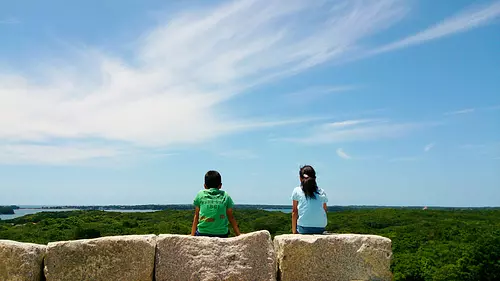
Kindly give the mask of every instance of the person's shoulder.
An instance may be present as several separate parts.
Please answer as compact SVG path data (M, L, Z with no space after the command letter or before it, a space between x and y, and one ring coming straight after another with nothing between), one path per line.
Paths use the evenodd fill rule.
M298 186L293 189L293 193L298 193L302 192L302 188L299 186Z
M227 191L220 189L218 191L218 196L221 196L225 198L231 198L230 194Z
M318 193L321 195L325 195L326 196L327 195L325 190L319 187L318 188Z

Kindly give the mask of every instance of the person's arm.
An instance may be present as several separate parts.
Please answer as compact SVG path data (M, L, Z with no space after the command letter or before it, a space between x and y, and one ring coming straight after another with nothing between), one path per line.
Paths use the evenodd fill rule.
M197 226L199 221L199 215L200 209L197 205L195 208L195 212L193 220L192 228L191 232L191 236L195 236L196 230L197 230Z
M233 210L232 208L228 208L226 211L226 214L229 221L233 229L236 236L238 236L240 235L240 231L236 220L233 214Z
M293 201L292 218L292 232L293 234L297 234L297 229L298 211L298 201L294 200Z
M323 207L325 211L326 214L328 211L327 203L323 203Z

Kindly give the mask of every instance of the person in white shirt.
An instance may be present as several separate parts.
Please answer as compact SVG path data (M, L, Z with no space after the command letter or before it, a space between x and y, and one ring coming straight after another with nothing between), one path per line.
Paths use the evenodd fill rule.
M292 213L292 232L295 234L322 234L325 230L327 223L327 204L328 200L326 192L323 189L319 188L316 182L316 173L313 167L309 165L306 165L301 168L299 172L299 177L301 185L293 190L292 197L293 208Z

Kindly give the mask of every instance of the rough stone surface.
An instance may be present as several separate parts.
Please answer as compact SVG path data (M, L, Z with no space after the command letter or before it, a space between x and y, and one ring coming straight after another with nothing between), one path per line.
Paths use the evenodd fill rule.
M160 235L157 242L156 267L156 281L171 281L198 280L208 281L228 280L256 280L261 281L276 280L276 260L271 237L268 231L259 231L232 238L219 238L197 237L178 235Z
M45 275L47 281L109 281L113 280L122 281L152 281L154 272L154 262L156 242L156 235L131 235L129 236L120 236L108 237L86 240L81 240L49 243L45 260Z
M4 240L0 240L0 280L17 281L41 281L43 261L46 246L41 245Z
M286 235L276 236L274 241L281 281L304 280L320 280L345 281L364 280L368 281L391 280L390 264L392 256L391 240L380 236L368 235L342 234L338 235Z

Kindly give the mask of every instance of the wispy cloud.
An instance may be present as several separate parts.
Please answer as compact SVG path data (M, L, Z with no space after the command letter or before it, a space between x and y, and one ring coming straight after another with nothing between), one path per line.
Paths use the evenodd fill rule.
M39 144L8 144L6 145L0 145L0 164L41 164L60 165L85 161L90 158L99 159L103 159L117 157L126 153L115 147L103 146L81 145L53 145L47 144L43 145Z
M342 93L351 91L359 88L358 86L350 85L344 85L340 86L323 86L321 87L317 86L286 94L285 96L288 100L292 101L296 101L303 104L325 96L330 95L334 93Z
M403 137L417 130L423 129L427 127L437 125L433 123L399 123L383 120L347 120L332 123L328 123L316 126L310 131L306 137L292 138L286 138L281 140L307 144L338 143L360 141L370 141L383 139Z
M465 109L454 111L444 113L445 116L455 115L466 114L473 113L477 110L474 108L469 108Z
M497 157L500 153L500 142L487 142L489 143L475 144L468 144L460 145L459 148L469 151L476 155L481 155L482 157L486 156L487 157Z
M131 55L125 58L111 52L100 52L97 46L82 49L65 63L51 63L49 58L33 58L50 62L37 73L14 73L0 70L0 137L14 145L20 142L39 141L48 142L52 139L67 139L66 146L55 145L51 148L63 153L75 148L75 157L64 158L70 161L86 158L95 158L112 153L103 148L83 149L78 144L81 139L88 138L124 143L125 148L170 147L200 143L231 133L308 122L308 117L274 120L258 117L241 118L226 104L229 100L257 85L302 72L323 63L343 59L357 51L357 45L362 41L394 24L404 16L407 10L406 3L397 0L361 1L342 0L335 2L292 0L284 4L278 1L254 0L244 0L225 3L209 8L180 11L166 22L150 28L135 43ZM9 153L27 154L20 148L34 149L27 147L8 148Z
M64 142L43 143L45 142L21 143L0 143L0 165L70 165L117 167L122 167L133 163L139 161L156 158L164 158L178 155L178 153L158 148L147 148L134 147L124 144L97 143L81 141L76 142L72 142L62 141Z
M22 22L18 19L13 17L7 17L9 18L0 19L0 25L3 24L8 25L19 24Z
M229 158L233 158L243 160L250 159L254 159L258 158L258 155L254 152L250 150L246 150L243 149L239 150L227 150L223 152L219 153L219 155L225 157Z
M431 143L427 145L424 147L424 152L427 152L434 148L435 144L436 143Z
M437 39L459 33L464 32L477 27L491 23L496 18L500 16L500 1L496 1L487 5L472 7L427 29L416 34L397 41L376 49L371 52L372 54L386 52L415 45L424 43L428 41Z
M348 120L340 121L324 124L324 127L327 128L342 128L354 126L368 123L372 123L381 121L382 120L370 119L359 119L357 120Z
M345 152L344 152L342 148L338 148L336 152L339 157L347 160L351 159L352 157Z
M320 0L291 0L286 2L261 0L241 0L201 9L187 9L171 16L169 20L147 30L131 45L135 46L127 57L108 51L102 53L97 45L82 49L64 63L56 63L45 57L33 60L50 62L37 71L32 70L28 73L0 69L0 138L8 143L1 157L23 157L35 147L16 146L24 142L36 141L45 142L51 148L35 148L61 155L74 155L57 161L113 157L117 151L150 148L174 148L178 145L192 145L233 133L310 122L311 118L304 116L275 120L254 116L242 118L227 102L257 86L303 72L324 63L346 62L346 58L355 58L366 51L360 46L372 37L402 20L409 10L408 2L397 0L342 0L331 2ZM300 140L307 143L373 139L400 136L422 126L418 124L372 122L362 127L351 128L333 124L317 125L309 138ZM387 51L442 36L445 30L456 32L455 24L445 22L430 30L385 47ZM486 12L474 12L474 18L461 16L454 22L463 23L465 18L472 21L471 27L486 23L496 15L497 6L491 5ZM88 138L121 143L120 147L106 145L81 148L80 141ZM66 140L65 146L49 143L53 138ZM324 88L325 93L340 90Z
M492 106L485 108L488 110L500 110L500 105L494 105L496 106Z
M487 147L489 145L483 144L466 144L458 146L463 149L482 149Z
M474 107L448 112L444 113L445 116L458 115L465 114L476 113L500 110L500 105L493 105L495 106L478 107Z

